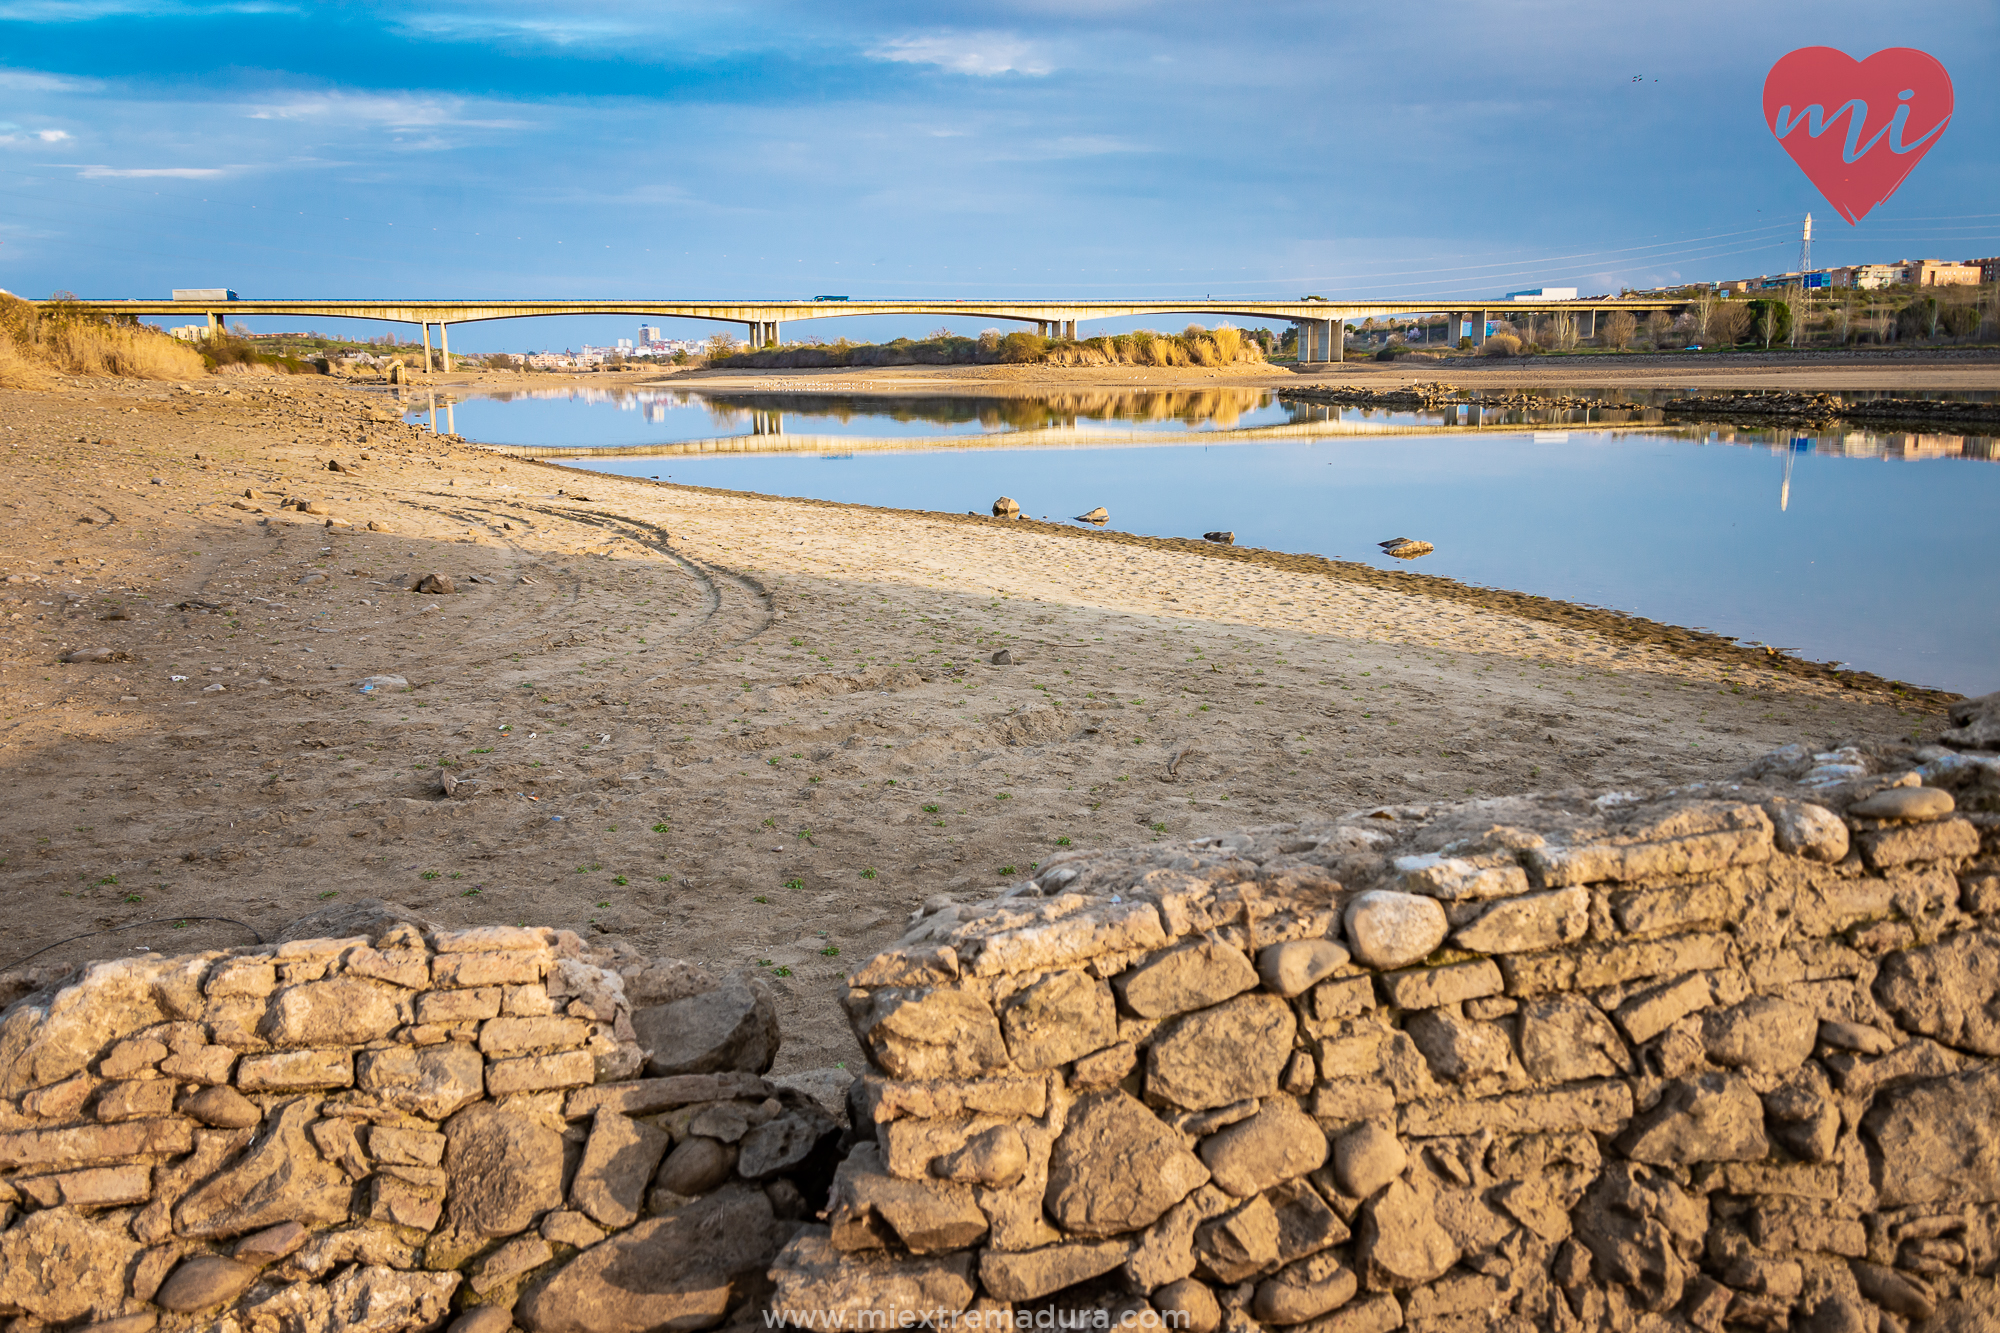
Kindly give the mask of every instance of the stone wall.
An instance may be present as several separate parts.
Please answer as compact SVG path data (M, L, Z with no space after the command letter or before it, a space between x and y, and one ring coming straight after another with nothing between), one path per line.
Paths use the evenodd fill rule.
M1003 897L970 905L933 901L905 939L854 976L847 1009L874 1068L849 1094L855 1132L823 1221L797 1235L776 1264L773 1303L795 1321L867 1326L886 1309L991 1322L1088 1309L1193 1329L1426 1330L1783 1329L1836 1333L2000 1325L2000 755L2000 695L1958 718L1965 748L1779 750L1730 783L1652 793L1572 793L1405 807L1132 851L1060 856Z
M443 1327L489 1333L519 1324L538 1333L706 1326L761 1304L769 1261L822 1200L839 1151L839 1125L812 1097L764 1080L780 1040L771 1001L753 980L588 947L572 933L520 928L435 931L386 911L360 912L353 933L167 960L153 956L96 964L14 1002L0 1019L0 1314L10 1332L81 1326L103 1333L196 1328L221 1333L390 1333Z

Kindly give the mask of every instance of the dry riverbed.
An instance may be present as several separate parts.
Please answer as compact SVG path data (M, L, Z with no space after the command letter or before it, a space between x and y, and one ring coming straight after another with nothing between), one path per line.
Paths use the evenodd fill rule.
M640 950L762 972L781 998L786 1070L854 1056L835 1001L849 965L898 936L911 909L930 895L983 896L1064 847L1115 846L1382 805L1570 786L1648 788L1718 777L1782 741L1931 737L1944 723L1937 698L1844 686L1724 654L1353 578L1305 563L1261 563L1088 533L717 493L523 463L402 425L388 394L309 379L239 379L183 387L96 381L46 393L0 392L0 560L8 634L0 664L0 886L13 924L0 967L69 936L148 920L164 922L62 945L36 962L232 945L327 903L378 895L448 924L543 922L623 935ZM430 572L451 580L449 595L408 591ZM112 660L61 664L80 647ZM408 682L361 690L372 674Z

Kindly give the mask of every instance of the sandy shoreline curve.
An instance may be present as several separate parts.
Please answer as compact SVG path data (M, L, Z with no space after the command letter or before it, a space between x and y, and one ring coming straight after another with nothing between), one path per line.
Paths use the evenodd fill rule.
M241 377L180 386L99 380L0 396L8 496L0 549L6 601L0 874L15 926L1 962L84 930L116 931L47 953L40 962L248 943L225 916L261 931L331 901L389 897L445 924L544 921L767 977L782 1002L787 1069L827 1065L855 1054L835 999L849 960L892 941L926 897L986 893L1057 852L1436 799L1585 785L1650 789L1718 778L1774 744L1934 737L1946 695L1824 673L1689 631L1404 571L1165 539L704 490L529 464L403 423L387 392L316 379ZM556 378L452 376L433 387L551 386ZM1063 374L1067 387L1129 388L1125 377ZM433 572L456 590L433 596L409 588ZM995 377L996 392L1048 386L1042 379ZM1994 366L1951 371L1991 388ZM1160 387L1208 383L1183 371ZM708 374L671 382L722 389Z

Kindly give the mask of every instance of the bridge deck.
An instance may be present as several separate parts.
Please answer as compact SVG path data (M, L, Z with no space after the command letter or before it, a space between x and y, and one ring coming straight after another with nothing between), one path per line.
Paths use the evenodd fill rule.
M1507 311L1526 313L1671 310L1688 304L1684 299L1627 299L1530 301L1418 298L1371 301L1116 300L854 299L835 301L757 301L630 298L610 300L248 299L221 301L187 300L82 300L76 304L107 315L204 317L311 316L417 323L463 323L502 319L584 315L620 315L656 318L695 318L748 324L873 315L970 316L1035 323L1162 315L1207 315L1288 322L1350 320L1372 317Z

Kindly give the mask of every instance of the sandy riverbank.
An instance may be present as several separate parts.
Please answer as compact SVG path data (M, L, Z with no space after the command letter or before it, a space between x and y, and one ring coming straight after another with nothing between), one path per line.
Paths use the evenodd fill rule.
M833 1001L847 960L888 943L925 896L983 893L1065 846L1112 845L1383 804L1574 785L1646 787L1718 776L1777 742L1933 735L1943 721L1936 700L1849 688L1740 659L1297 564L1261 563L1086 533L708 492L522 463L401 425L386 393L312 379L245 379L178 387L106 382L0 395L5 641L0 886L14 927L0 965L70 934L159 917L224 916L268 928L327 902L374 894L408 903L441 922L595 923L646 950L764 971L783 999L787 1069L846 1059L853 1047ZM43 959L248 942L235 925L190 920L66 945ZM1987 365L1917 373L1887 388L1991 387L2000 374ZM1468 374L1371 363L1342 373L1377 384ZM938 372L876 369L852 376L960 391ZM437 571L458 585L448 597L406 592L414 576ZM1035 376L980 373L998 391L1050 387ZM61 666L59 653L101 647L125 660ZM406 677L411 692L357 690L377 672ZM316 501L325 515L279 509L285 495ZM1126 381L1061 371L1065 387ZM802 372L741 376L763 389ZM1199 371L1159 381L1198 388Z

